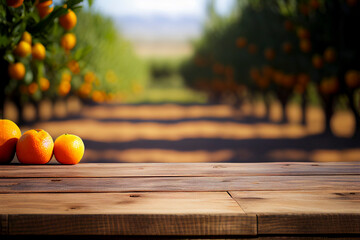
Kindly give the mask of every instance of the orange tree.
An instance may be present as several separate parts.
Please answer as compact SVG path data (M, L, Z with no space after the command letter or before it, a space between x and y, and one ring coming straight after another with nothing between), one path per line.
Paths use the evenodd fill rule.
M54 6L51 0L46 1L36 0L31 1L11 0L2 0L0 6L0 54L1 58L0 69L2 77L1 86L0 107L3 113L3 105L6 97L10 98L19 107L19 121L22 121L21 112L21 107L24 102L40 100L49 88L53 88L55 80L51 74L54 69L49 67L49 62L57 62L53 54L50 50L52 45L60 40L52 38L55 35L72 29L76 23L76 16L71 10L78 8L78 4L83 0L71 0L63 2L60 6ZM59 30L59 23L60 25L63 30Z
M218 96L226 90L228 78L225 69L233 69L228 76L235 81L237 86L245 85L252 96L260 92L266 100L271 96L275 96L281 103L284 110L287 103L295 95L301 96L301 104L303 108L303 122L305 122L305 107L307 103L307 98L316 99L319 95L326 115L326 126L325 133L330 133L330 121L335 105L346 103L354 113L356 120L356 133L360 133L359 104L359 89L360 85L359 72L359 35L355 33L356 25L360 19L360 5L355 1L336 0L332 1L308 0L297 1L293 0L285 1L275 0L271 1L255 0L253 1L238 1L233 14L225 19L218 16L212 18L200 40L196 43L194 56L183 65L182 72L188 84L207 91L212 95ZM287 116L283 113L283 122Z

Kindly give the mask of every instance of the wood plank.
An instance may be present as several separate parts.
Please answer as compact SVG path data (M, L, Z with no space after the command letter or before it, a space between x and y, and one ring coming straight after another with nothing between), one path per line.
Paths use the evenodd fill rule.
M51 215L9 215L9 230L11 235L36 235L40 234L45 235L130 235L183 236L212 236L219 235L223 236L228 235L256 235L256 216L233 214L221 215L217 214L163 215L118 215L114 214L104 215L78 215L74 214L62 215Z
M8 215L6 214L1 214L0 212L0 235L7 235L8 233Z
M33 194L0 194L1 213L9 214L9 235L51 235L55 234L68 235L188 235L256 235L257 228L256 215L246 215L233 199L225 192L191 192L171 193L93 193L47 194L43 193Z
M235 201L225 192L138 192L136 193L41 193L17 194L0 194L0 214L235 214L245 214Z
M258 218L258 229L259 234L343 234L347 233L356 234L360 234L360 191L270 191L262 191L240 192L237 191L229 193L238 203L245 212L249 214L257 214Z
M327 214L335 214L356 213L360 214L360 191L346 191L340 190L342 191L231 191L230 194L237 202L246 213L253 214L318 214L322 213Z
M14 178L0 179L0 193L29 192L120 192L143 191L264 191L287 190L360 190L360 178L355 175L347 175L343 176L254 176L232 177L164 177L142 178Z
M356 213L357 214L258 214L258 234L272 234L276 235L283 234L304 234L308 235L315 234L360 234L360 214Z
M40 166L34 165L25 165L15 164L2 166L0 170L0 177L4 178L21 177L87 177L136 177L140 176L145 177L168 176L249 176L266 175L270 176L283 175L301 176L316 175L360 175L360 162L347 163L343 162L341 163L244 163L152 163L105 163L107 164L87 163L79 164L74 166L58 165L44 165Z

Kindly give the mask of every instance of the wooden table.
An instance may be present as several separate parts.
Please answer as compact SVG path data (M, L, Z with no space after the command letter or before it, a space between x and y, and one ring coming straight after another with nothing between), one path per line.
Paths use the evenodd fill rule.
M172 238L231 238L268 239L292 237L318 239L328 236L350 239L360 238L360 163L215 163L185 164L79 164L74 166L56 165L31 166L19 165L10 165L0 166L0 235L5 235L9 238L29 237L29 235L41 235L45 238L49 235L70 235L59 239L80 239L103 235L116 236L152 236L155 240L161 236Z

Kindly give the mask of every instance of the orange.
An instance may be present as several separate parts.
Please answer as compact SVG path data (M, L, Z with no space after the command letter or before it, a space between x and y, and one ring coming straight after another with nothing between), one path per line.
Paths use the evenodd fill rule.
M94 82L95 78L95 74L94 73L90 71L91 72L87 72L84 76L84 80L86 83L90 83Z
M28 87L28 92L31 94L37 93L36 92L38 89L38 84L36 83L31 83Z
M25 31L22 36L21 40L26 42L31 45L32 41L32 37L31 34Z
M329 47L329 48L326 49L324 53L324 59L325 61L330 63L335 61L336 59L336 53L334 48Z
M60 44L61 44L62 48L63 48L68 51L74 48L76 44L76 36L72 33L66 33L66 34L62 36Z
M321 81L319 89L321 93L326 95L331 94L333 94L337 92L339 87L339 83L336 77L328 77L330 78L325 78Z
M61 77L61 81L69 82L70 84L72 77L69 73L65 72L63 72Z
M44 59L46 55L46 51L44 46L40 43L36 43L32 48L32 56L33 58L38 60L42 60Z
M11 162L14 156L16 147L18 140L21 136L21 132L19 128L15 123L10 120L4 119L0 119L0 164L8 163Z
M247 42L246 38L242 37L240 37L236 40L236 44L238 48L244 48L246 46Z
M275 51L271 48L267 48L264 52L265 58L268 60L273 60L275 57Z
M281 83L283 84L281 85L287 88L290 88L294 86L296 82L296 79L294 75L288 74L286 75L284 75L284 76Z
M6 0L7 5L10 7L16 8L21 6L22 5L24 0Z
M22 80L24 78L25 74L25 67L23 63L19 62L18 63L10 64L8 68L8 71L10 78L18 80Z
M299 44L301 51L302 51L306 53L310 52L311 50L311 42L307 39L301 39Z
M55 140L54 149L54 154L57 161L62 164L75 164L79 163L82 158L84 154L85 148L84 144L81 138L75 135L71 134L64 134L60 136Z
M15 54L21 57L25 57L29 55L31 52L31 46L28 42L24 41L20 41L16 47L14 51Z
M77 19L76 15L73 11L69 9L67 14L64 15L59 18L60 25L66 30L71 30L74 26L75 28L76 22L77 24Z
M50 82L49 81L47 78L41 77L39 80L40 87L41 91L46 91L48 90L50 86Z
M92 99L94 102L101 103L105 101L105 97L103 93L103 92L96 90L94 91L93 91L92 95Z
M67 65L71 72L75 74L76 74L80 73L80 69L79 64L76 60L72 60L67 64L69 65Z
M36 0L34 5L38 7L46 7L51 5L53 1L51 0L50 0L39 2L39 0Z
M300 39L306 39L310 37L310 32L306 29L302 27L299 27L297 30L297 34Z
M311 8L315 10L319 8L320 6L320 4L318 0L310 0L309 4L311 7Z
M52 137L45 131L41 129L35 129L37 130L32 129L24 133L20 138L17 144L16 149L16 154L20 162L26 164L44 164L48 163L51 159L53 155L53 151L54 145Z
M53 11L54 7L45 6L43 7L38 6L37 8L40 18L44 18L48 15Z
M323 67L323 60L321 56L316 54L316 55L313 56L312 61L313 66L317 69L319 69Z
M61 81L60 86L59 84L58 92L60 96L65 96L69 93L71 89L71 85L70 82L65 81Z
M92 88L91 83L84 83L80 86L79 91L79 95L84 98L88 97L90 95Z
M353 88L354 88L360 85L360 73L355 70L350 70L346 72L345 77L345 81L348 87Z
M297 80L298 84L302 86L306 86L310 80L310 78L308 74L302 73L300 75L299 73Z

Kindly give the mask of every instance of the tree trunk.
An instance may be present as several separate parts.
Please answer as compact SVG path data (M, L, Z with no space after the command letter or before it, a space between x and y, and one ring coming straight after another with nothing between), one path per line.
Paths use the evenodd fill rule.
M15 97L14 100L13 100L18 112L18 119L17 123L18 125L22 125L26 122L24 120L23 109L23 104L21 102L20 97Z
M325 114L325 124L324 135L329 136L334 136L332 131L331 128L331 119L333 115L333 96L328 96L325 100L324 98L325 108L324 106Z
M305 91L302 95L301 106L302 115L301 124L305 126L306 124L307 114L306 109L307 101L306 97L306 93Z
M282 118L280 122L280 123L284 124L288 123L288 119L286 111L287 101L286 101L284 99L280 100L280 101L282 109Z

